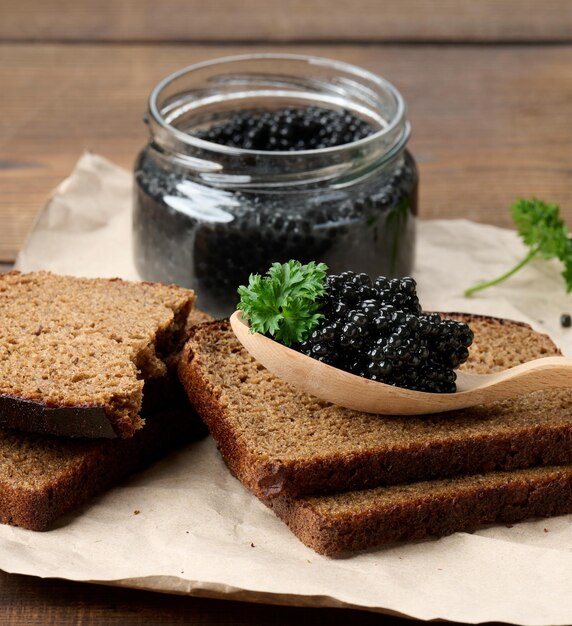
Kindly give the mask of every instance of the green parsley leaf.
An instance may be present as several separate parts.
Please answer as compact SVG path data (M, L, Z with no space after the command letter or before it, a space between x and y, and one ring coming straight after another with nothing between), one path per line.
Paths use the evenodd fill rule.
M326 289L324 284L327 268L326 264L311 262L303 266L299 261L291 260L283 264L274 262L264 278L257 274L250 274L248 286L241 285L238 289L240 300L238 308L243 311L244 318L248 321L251 333L258 332L272 337L288 346L305 340L323 316L319 311L321 306L320 299Z
M511 210L513 220L517 228L518 233L526 244L533 250L537 250L539 255L545 258L562 258L565 250L569 234L564 222L560 217L560 210L558 205L545 203L535 199L519 200L514 203Z
M557 258L565 265L562 274L566 284L566 292L572 291L572 243L571 234L560 215L559 205L547 203L535 198L530 199L519 199L512 205L511 212L518 233L529 249L528 254L516 265L508 271L495 279L478 284L464 292L466 296L506 280L534 258L542 258L546 259Z

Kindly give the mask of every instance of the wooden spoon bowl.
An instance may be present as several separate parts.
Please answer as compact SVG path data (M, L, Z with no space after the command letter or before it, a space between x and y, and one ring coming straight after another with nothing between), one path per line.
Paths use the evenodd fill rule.
M272 373L302 391L340 406L369 413L401 415L413 415L443 412L509 398L552 387L572 387L572 358L562 357L548 357L537 359L497 373L482 375L457 371L457 392L445 394L414 391L366 379L349 373L302 354L258 333L251 333L248 324L242 318L241 311L236 311L230 318L231 327L240 342L251 355Z

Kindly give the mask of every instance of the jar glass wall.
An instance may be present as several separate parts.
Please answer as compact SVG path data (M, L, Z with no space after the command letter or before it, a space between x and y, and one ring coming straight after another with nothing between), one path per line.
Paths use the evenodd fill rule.
M215 316L230 314L236 305L238 284L247 283L250 272L264 273L272 262L290 259L324 261L332 272L352 270L372 275L400 276L410 273L413 259L417 205L417 175L415 162L405 148L409 133L403 100L394 87L380 77L348 64L312 57L270 54L232 57L185 68L161 81L151 94L147 119L151 139L138 157L135 169L134 248L136 267L144 279L176 283L197 290L199 306ZM285 111L337 112L347 117L350 130L353 118L372 127L367 136L339 145L314 149L260 150L235 147L203 139L207 130L225 126L239 115L248 119L280 115Z

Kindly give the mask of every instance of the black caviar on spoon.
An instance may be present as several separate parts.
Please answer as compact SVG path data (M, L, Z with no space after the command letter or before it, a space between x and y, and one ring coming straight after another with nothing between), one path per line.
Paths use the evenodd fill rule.
M456 391L456 375L454 370L469 357L468 348L473 340L473 333L467 324L450 319L442 319L438 313L423 313L416 292L416 283L412 278L392 279L379 276L373 283L367 274L348 271L327 277L322 311L325 317L313 330L309 338L295 347L302 353L340 369L369 379L413 390L438 393L451 393Z

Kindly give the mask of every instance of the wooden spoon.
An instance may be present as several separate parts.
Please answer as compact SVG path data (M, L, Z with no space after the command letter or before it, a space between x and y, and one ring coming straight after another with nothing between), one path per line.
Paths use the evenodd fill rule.
M272 373L300 390L340 406L369 413L403 415L429 414L464 408L480 404L514 397L534 391L554 387L572 387L572 358L562 357L547 357L534 360L500 372L484 375L457 371L457 392L443 394L414 391L366 379L349 373L302 354L258 333L251 333L248 325L242 318L240 311L236 311L230 318L231 327L241 343L252 356Z

